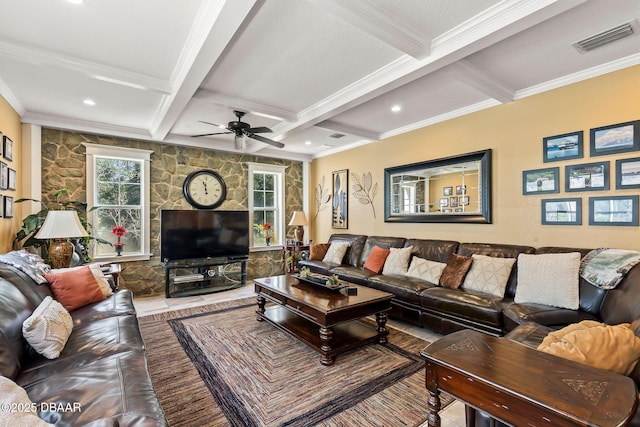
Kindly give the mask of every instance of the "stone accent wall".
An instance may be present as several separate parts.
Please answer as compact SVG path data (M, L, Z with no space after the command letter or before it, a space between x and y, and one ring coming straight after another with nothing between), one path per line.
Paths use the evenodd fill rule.
M151 161L150 215L151 223L151 251L153 255L150 261L122 263L121 287L132 290L136 296L164 293L164 270L159 260L160 214L161 209L192 209L183 196L182 187L185 177L194 170L205 169L215 170L224 178L227 188L227 199L219 208L229 210L246 210L248 206L246 162L252 162L287 166L285 178L286 218L290 218L294 210L302 210L303 179L301 162L196 148L168 145L158 143L42 128L42 199L49 206L55 206L54 193L61 189L69 189L69 200L86 202L86 160L84 142L98 144L152 150ZM248 279L267 276L281 273L283 268L282 251L276 245L273 250L253 252L247 265ZM292 238L292 229L287 231Z

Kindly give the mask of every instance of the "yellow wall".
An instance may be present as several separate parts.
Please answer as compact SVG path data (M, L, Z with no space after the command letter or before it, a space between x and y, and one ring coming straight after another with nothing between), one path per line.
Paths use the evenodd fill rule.
M375 219L370 205L362 204L349 193L349 230L332 230L331 225L331 211L329 205L321 210L311 226L311 238L318 242L326 241L333 232L346 232L359 234L457 240L463 242L476 242L522 244L535 246L612 247L640 250L640 227L588 226L588 198L592 196L638 194L638 190L615 190L615 159L640 157L640 151L592 158L589 154L589 132L591 128L640 119L640 65L623 70L468 115L333 155L313 160L311 168L312 188L316 188L323 178L330 185L332 171L346 169L360 176L370 171L379 189L374 199ZM481 150L492 148L492 224L384 223L384 168L435 159ZM610 191L564 192L564 165L610 160ZM582 226L541 225L541 198L582 197ZM584 130L584 158L543 164L542 137ZM560 194L522 196L522 170L560 166ZM316 206L312 201L311 211L315 212Z
M7 164L9 168L16 170L17 174L17 180L16 191L8 190L0 190L0 195L13 197L16 201L19 197L22 183L20 162L22 153L21 146L21 126L20 117L17 113L6 101L3 97L0 97L0 132L9 137L13 142L13 161L2 158L0 160ZM0 253L4 253L12 250L12 243L19 228L22 216L20 204L14 204L14 214L13 218L0 218Z

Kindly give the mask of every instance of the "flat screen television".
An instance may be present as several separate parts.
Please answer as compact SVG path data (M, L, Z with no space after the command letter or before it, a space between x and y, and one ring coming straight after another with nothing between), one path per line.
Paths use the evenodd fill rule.
M161 210L161 261L167 262L191 259L214 258L218 257L241 258L249 255L249 211L195 210Z

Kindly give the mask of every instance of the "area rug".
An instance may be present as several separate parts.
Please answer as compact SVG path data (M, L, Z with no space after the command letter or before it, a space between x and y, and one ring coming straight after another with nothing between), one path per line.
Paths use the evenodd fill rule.
M424 384L424 362L418 353L429 343L390 327L389 343L368 345L337 357L333 366L320 365L320 355L295 339L266 322L257 322L255 311L257 307L254 297L142 317L139 320L148 355L149 367L156 392L171 426L421 426L428 418L428 394ZM443 406L452 400L445 395Z

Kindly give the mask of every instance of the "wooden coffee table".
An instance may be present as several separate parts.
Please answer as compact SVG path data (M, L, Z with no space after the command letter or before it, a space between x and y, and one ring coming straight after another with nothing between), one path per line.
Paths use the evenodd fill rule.
M422 350L421 355L426 359L426 384L429 394L429 426L440 426L440 405L439 392L443 391L505 423L521 426L624 426L633 418L638 402L638 395L635 384L631 378L612 373L541 352L512 341L468 330L464 330L445 336ZM467 425L475 425L475 420L468 418Z
M321 354L321 364L332 365L337 355L372 342L386 343L388 334L386 327L387 313L391 308L390 303L392 294L361 286L351 284L348 286L357 288L357 295L346 295L299 282L295 277L289 275L273 276L254 280L258 306L256 313L258 322L265 320L291 335ZM375 314L377 327L364 323L358 319ZM266 301L276 303L267 308Z

